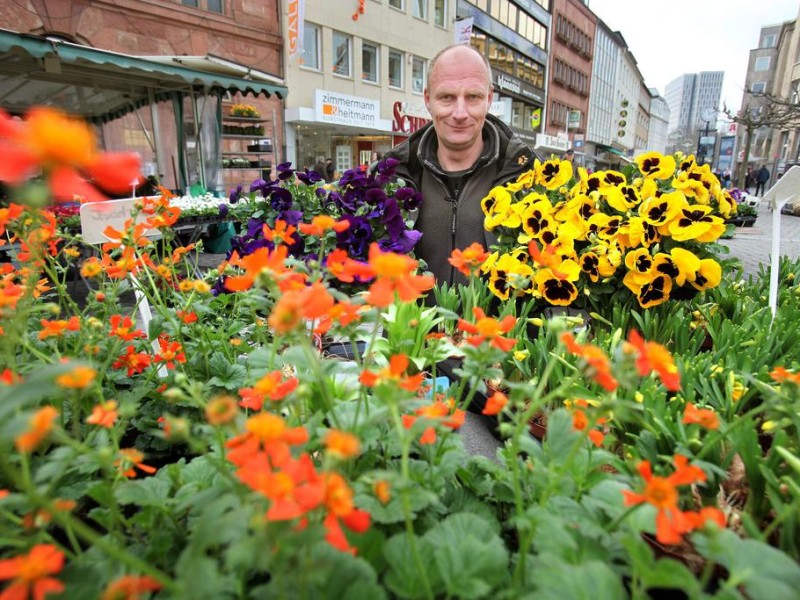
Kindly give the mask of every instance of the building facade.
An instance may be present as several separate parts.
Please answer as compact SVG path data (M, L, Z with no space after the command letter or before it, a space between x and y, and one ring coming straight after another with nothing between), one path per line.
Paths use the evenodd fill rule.
M670 114L669 106L666 101L658 92L657 88L647 88L650 95L650 120L648 134L647 150L663 153L667 153L667 137L669 124Z
M592 59L597 18L582 0L553 0L551 36L550 63L547 92L547 113L545 133L551 136L563 136L576 153L576 162L582 165L587 126L591 85Z
M592 67L592 89L590 101L587 141L587 167L594 169L619 168L629 161L636 151L647 146L650 115L650 97L634 57L620 32L612 32L602 20L597 19L595 46Z
M562 152L568 148L565 141L549 140L550 136L541 137L545 115L546 85L551 16L548 10L549 0L458 0L456 10L458 19L472 21L471 45L486 56L492 68L494 91L494 105L491 111L512 129L532 148L537 147L543 153L554 151Z
M709 71L692 74L683 74L666 85L664 96L670 109L669 133L681 130L688 134L704 128L708 123L710 128L715 129L718 114L720 110L720 101L724 75L723 71Z
M346 11L327 0L305 0L305 11L299 20L302 32L297 53L287 51L284 58L287 85L291 89L286 101L285 123L286 155L298 167L313 167L320 158L332 158L337 173L372 162L376 156L396 145L430 119L423 98L429 61L441 49L453 43L455 0L366 0L363 14ZM289 12L297 3L283 2L282 21L287 39L298 16Z
M281 78L283 44L278 18L278 1L274 0L254 3L243 0L128 0L124 2L43 0L27 3L25 11L13 0L0 0L0 13L3 28L19 33L47 37L85 46L140 57L205 58L212 55L222 62L229 61ZM223 189L234 179L249 175L243 172L221 171L220 149L214 145L212 153L204 158L193 153L199 146L201 126L193 127L194 137L187 126L186 155L178 151L180 142L172 106L167 102L158 102L154 112L142 108L98 126L98 137L106 149L136 151L142 156L145 173L157 176L162 184L173 189L196 183L204 166L211 171L205 181L209 189ZM244 97L233 93L222 98L223 103L245 101L257 107L270 120L264 135L271 136L282 129L282 106L279 97ZM211 118L215 125L219 97L209 97L203 104L203 114L192 114L192 106L184 106L187 120ZM163 157L153 149L155 136L164 141ZM189 175L178 176L184 168Z

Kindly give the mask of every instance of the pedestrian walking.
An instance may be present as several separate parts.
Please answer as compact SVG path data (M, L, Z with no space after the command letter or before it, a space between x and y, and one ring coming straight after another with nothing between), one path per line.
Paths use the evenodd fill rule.
M765 165L762 165L756 174L756 187L755 196L761 197L765 191L765 187L770 178L770 172Z

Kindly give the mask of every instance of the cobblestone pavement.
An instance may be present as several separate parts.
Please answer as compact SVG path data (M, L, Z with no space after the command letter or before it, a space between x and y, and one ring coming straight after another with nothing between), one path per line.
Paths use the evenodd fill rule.
M737 227L733 238L720 240L721 244L727 246L730 251L729 256L738 258L742 263L745 277L758 274L759 265L763 264L768 268L771 261L770 255L772 246L773 218L773 212L767 203L761 203L758 210L758 217L753 227ZM800 257L800 217L783 213L780 217L780 255L794 259Z

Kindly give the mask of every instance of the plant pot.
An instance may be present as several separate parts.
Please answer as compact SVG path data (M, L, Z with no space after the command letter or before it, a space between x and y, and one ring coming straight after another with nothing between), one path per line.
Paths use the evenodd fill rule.
M545 413L536 413L531 419L528 425L531 435L535 438L540 441L544 440L547 432L547 419Z

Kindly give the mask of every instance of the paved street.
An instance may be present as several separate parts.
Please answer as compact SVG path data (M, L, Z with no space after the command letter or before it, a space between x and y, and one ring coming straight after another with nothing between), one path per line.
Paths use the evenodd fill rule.
M759 206L759 215L753 227L738 227L733 238L719 241L722 245L726 245L730 251L730 255L740 259L744 268L744 275L757 275L759 264L769 265L772 242L773 214L766 202ZM800 257L800 216L783 214L780 218L781 223L780 244L780 254L795 258Z

